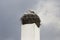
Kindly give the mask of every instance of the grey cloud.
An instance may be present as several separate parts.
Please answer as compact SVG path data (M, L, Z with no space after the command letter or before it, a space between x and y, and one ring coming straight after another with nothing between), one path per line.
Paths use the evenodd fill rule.
M44 18L45 22L47 22L47 24L46 23L44 23L41 25L41 40L60 40L60 11L59 11L60 10L60 7L59 6L60 6L60 0L52 0L50 1L50 0L47 0L47 4L49 5L49 7L44 4L46 4L46 3L43 4L45 5L44 7L46 6L46 7L50 8L50 9L47 10L47 12L45 11L44 10L42 12L45 12L42 14ZM51 8L52 6L54 9ZM49 21L49 18L51 21ZM50 4L48 4L49 2ZM48 11L50 11L49 13ZM51 16L49 17L49 15ZM47 18L47 20L45 20ZM48 20L49 22L47 22ZM43 9L43 8L40 8ZM53 19L52 19L53 16ZM51 4L51 3L53 3ZM52 9L50 10L50 9ZM53 4L53 5L52 4ZM52 11L51 11L52 10ZM51 12L51 13L50 13ZM51 14L51 15L50 14Z
M54 28L58 26L57 25L53 23L48 23L50 24L47 24L43 26L41 26L41 40L59 40L60 38L60 30L59 30L56 28ZM57 32L57 30L58 30L58 31ZM56 39L57 38L59 39Z
M41 0L0 0L0 40L20 40L20 21L19 20L20 18L23 14L26 9L32 8L32 10L34 6L37 5L38 2L40 1L40 6L42 10L42 5L43 5L47 2L51 1L50 0L43 0L39 1ZM57 25L53 23L50 23L46 24L42 24L41 27L41 40L59 40L60 38L60 30L59 30L54 27L57 27ZM59 12L60 8L59 10L60 6L60 0L53 0L54 1L51 0L52 1L50 2L54 2L55 1L56 3L56 5L55 5L58 9L57 10L59 11L55 11L57 12L53 14L58 18L59 17L60 19L60 10ZM58 22L58 21L57 20L57 22Z
M27 8L32 8L36 3L37 5L38 0L32 0L34 1L30 0L0 0L0 40L20 40L20 20L19 20L23 13Z

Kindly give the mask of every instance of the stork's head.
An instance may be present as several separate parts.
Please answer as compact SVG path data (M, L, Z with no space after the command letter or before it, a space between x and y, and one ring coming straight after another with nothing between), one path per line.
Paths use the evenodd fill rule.
M30 24L34 23L38 26L36 27L40 27L40 23L41 21L38 15L36 15L34 11L29 10L29 13L28 14L24 14L22 18L21 19L23 25L26 24Z

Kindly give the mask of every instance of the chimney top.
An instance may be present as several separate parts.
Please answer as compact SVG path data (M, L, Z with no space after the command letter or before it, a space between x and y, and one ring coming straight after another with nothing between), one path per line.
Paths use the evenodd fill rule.
M34 11L28 10L29 12L26 13L28 14L24 14L21 18L22 23L23 25L26 24L30 24L34 23L38 26L36 27L40 27L40 23L41 21L38 15L36 15Z

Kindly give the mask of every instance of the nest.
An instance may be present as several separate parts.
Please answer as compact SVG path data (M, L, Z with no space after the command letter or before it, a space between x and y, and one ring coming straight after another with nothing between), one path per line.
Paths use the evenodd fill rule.
M23 25L26 24L30 24L34 23L38 26L36 27L40 27L40 23L41 21L38 15L34 14L24 14L21 18L22 23Z

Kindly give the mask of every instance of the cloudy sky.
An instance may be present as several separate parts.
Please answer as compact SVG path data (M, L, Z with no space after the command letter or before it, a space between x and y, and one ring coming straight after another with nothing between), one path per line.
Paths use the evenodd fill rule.
M36 11L36 12L39 16L41 20L41 28L40 26L41 32L41 40L60 40L60 0L0 0L0 40L20 40L20 19L21 17L27 9L32 9Z

